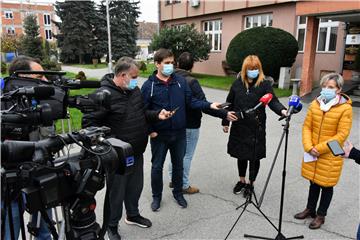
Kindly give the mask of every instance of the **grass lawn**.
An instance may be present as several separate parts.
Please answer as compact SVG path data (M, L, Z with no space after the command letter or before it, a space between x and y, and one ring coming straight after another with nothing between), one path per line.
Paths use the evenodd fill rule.
M69 64L71 65L66 64L66 65L74 67L84 68L89 69L100 69L107 68L108 64L107 66L107 63L100 63L96 65L96 66L92 64Z
M81 129L81 125L82 115L81 111L75 108L69 108L70 117L69 120L65 119L66 120L59 120L56 121L56 125L57 133L62 133L62 121L63 121L64 125L65 132L68 132L68 120L69 122L70 120L71 124L72 131ZM91 93L95 91L97 89L87 88L83 88L85 89L71 90L70 91L70 96L79 95L86 95ZM75 73L67 72L68 73L64 76L73 80L76 74ZM99 79L90 78L86 80L97 80Z

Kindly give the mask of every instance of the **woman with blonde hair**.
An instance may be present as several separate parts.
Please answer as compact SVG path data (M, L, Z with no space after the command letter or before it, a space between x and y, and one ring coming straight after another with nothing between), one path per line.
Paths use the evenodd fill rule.
M244 59L241 71L233 84L227 97L226 102L231 103L228 111L234 111L238 113L238 121L232 122L227 149L228 154L237 159L237 163L239 175L239 180L233 189L233 194L239 194L244 190L244 198L253 192L253 185L259 170L261 159L266 157L266 141L265 137L266 119L265 107L262 106L255 110L248 113L245 112L258 104L261 97L268 93L272 94L273 98L269 105L272 111L279 115L286 115L286 109L278 100L273 91L272 83L265 78L260 59L255 55L249 55ZM222 123L224 132L227 133L229 130L229 121L223 119ZM250 162L249 175L249 183L247 184L245 179L248 162Z
M326 75L321 79L320 84L322 88L320 96L311 103L304 122L302 133L302 139L304 150L304 159L302 163L302 176L310 181L309 191L307 205L305 210L294 215L295 219L304 219L310 217L314 218L308 227L311 229L318 229L325 221L325 217L333 195L333 188L337 183L340 177L343 163L342 157L333 155L327 144L330 140L337 140L342 145L348 136L352 125L352 112L351 99L341 92L344 81L341 75L335 73L331 73ZM320 203L316 212L317 204L320 194L321 191Z

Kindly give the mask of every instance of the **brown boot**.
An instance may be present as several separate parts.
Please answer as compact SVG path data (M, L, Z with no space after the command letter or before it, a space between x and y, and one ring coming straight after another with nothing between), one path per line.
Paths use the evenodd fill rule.
M315 219L312 219L314 220L310 223L309 228L312 229L316 229L320 228L323 223L324 225L325 219L325 218L326 217L322 216L317 215Z
M195 187L190 186L186 189L183 189L183 193L186 194L194 194L199 192L199 189Z
M299 219L305 219L309 217L315 218L316 216L316 214L309 209L306 208L305 210L294 215L294 218Z

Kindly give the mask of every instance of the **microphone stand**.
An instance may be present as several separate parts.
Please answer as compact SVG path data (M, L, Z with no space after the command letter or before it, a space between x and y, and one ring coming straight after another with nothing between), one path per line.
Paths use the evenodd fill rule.
M288 238L284 236L282 232L281 233L282 227L283 208L284 200L285 188L286 168L287 154L288 140L289 128L291 116L293 112L291 110L290 113L286 118L285 123L283 126L283 131L271 168L267 179L262 193L260 198L259 203L256 207L261 213L260 209L266 189L272 173L273 168L279 152L279 151L285 136L285 138L284 158L282 175L281 194L279 216L278 228L276 228L272 222L267 218L268 222L279 232L275 238L264 237L253 235L244 234L244 237L260 239L278 240L297 239L302 239L305 237L302 235Z

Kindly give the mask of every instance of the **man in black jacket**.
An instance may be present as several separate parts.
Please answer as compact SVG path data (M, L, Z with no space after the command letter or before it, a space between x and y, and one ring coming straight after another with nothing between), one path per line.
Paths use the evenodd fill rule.
M109 240L119 240L121 238L118 232L118 224L122 215L123 201L126 209L126 223L136 225L145 228L151 227L152 224L150 220L143 217L139 214L138 203L143 187L143 156L148 140L148 130L147 121L156 121L159 119L164 120L171 116L170 112L164 110L158 111L153 111L145 110L143 101L140 90L137 86L137 79L139 71L135 61L128 57L123 57L117 63L114 68L114 74L108 74L103 77L101 81L101 88L97 91L108 90L111 94L111 110L103 110L83 115L83 127L94 126L106 126L111 128L111 134L120 139L131 144L134 153L135 165L132 173L125 175L115 175L112 184L110 191L110 205L111 211L108 232Z
M192 109L188 107L186 109L186 150L185 155L183 161L183 193L188 194L194 194L199 192L198 188L190 185L189 177L190 173L191 162L195 151L199 136L201 123L202 113L201 109ZM206 100L205 95L197 79L191 76L191 71L194 65L194 60L192 56L189 52L183 52L178 59L178 67L175 71L175 73L185 78L191 90L193 97L200 100ZM234 112L229 112L224 109L215 110L211 109L206 109L208 110L203 110L203 112L212 116L221 118L222 119L228 119L229 121L233 121L238 120ZM172 165L170 161L169 166L169 171L170 179L172 179ZM172 183L169 183L170 187L172 187Z

